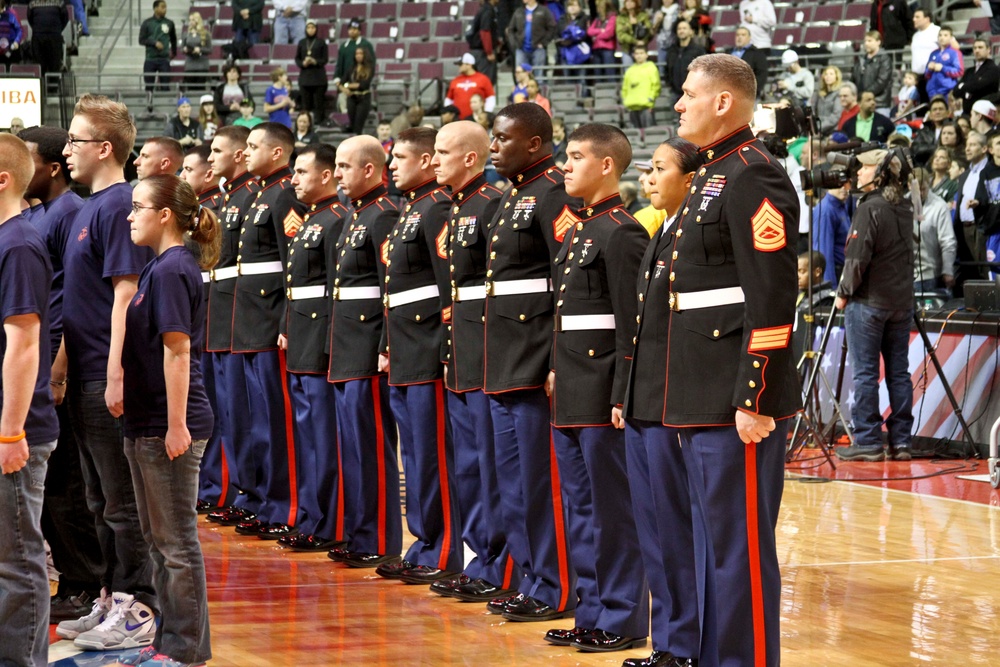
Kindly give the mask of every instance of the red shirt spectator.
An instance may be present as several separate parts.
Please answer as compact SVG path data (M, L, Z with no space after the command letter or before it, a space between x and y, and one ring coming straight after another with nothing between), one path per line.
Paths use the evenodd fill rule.
M476 71L475 66L475 57L469 53L465 53L462 57L458 76L450 83L446 96L445 105L453 105L460 110L459 118L464 118L472 114L470 103L472 96L478 94L483 97L485 103L484 107L487 112L491 112L495 109L496 99L495 92L491 80L485 75Z

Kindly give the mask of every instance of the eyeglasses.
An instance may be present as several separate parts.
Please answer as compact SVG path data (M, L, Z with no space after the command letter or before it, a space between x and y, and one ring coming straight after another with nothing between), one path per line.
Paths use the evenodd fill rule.
M73 149L77 148L79 144L90 143L102 143L106 141L102 139L85 139L70 137L68 137L66 141L66 145L68 145Z
M144 206L137 203L133 203L131 207L132 214L137 214L141 210L159 210L158 207L152 206Z

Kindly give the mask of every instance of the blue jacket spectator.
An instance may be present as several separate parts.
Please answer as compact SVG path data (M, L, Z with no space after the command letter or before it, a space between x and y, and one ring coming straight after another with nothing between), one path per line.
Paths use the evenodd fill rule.
M951 29L942 26L938 38L939 49L933 52L929 59L925 73L927 94L929 98L939 95L946 96L957 84L964 72L963 55L951 45L953 37Z
M813 249L819 251L828 259L823 277L824 281L837 284L845 262L845 247L853 213L855 206L848 187L829 191L813 209Z

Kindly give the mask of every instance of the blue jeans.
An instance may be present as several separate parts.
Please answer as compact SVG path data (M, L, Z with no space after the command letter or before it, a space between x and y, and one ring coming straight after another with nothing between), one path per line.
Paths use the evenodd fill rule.
M106 383L101 380L69 384L67 398L73 432L80 446L87 504L97 520L97 534L107 568L101 583L110 591L129 593L151 608L158 608L151 580L151 568L147 551L141 548L143 538L129 466L123 450L123 437L119 421L111 416L105 403L104 395Z
M855 401L852 411L855 439L858 446L882 448L882 418L879 404L880 354L885 364L885 376L891 412L885 423L888 429L890 446L907 447L911 445L913 420L912 411L912 387L908 367L908 358L910 325L913 320L913 309L885 310L849 300L845 310L845 326L855 388Z
M304 14L300 14L289 17L285 17L279 14L274 21L274 29L273 44L290 44L297 45L305 36L306 18Z
M0 476L0 592L0 626L3 638L0 642L0 665L44 667L48 664L49 591L44 543L40 526L47 462L57 443L53 442L29 445L29 459L27 465L18 472Z
M234 30L233 42L245 41L251 46L258 44L259 40L260 31L247 28L242 28Z
M188 451L171 461L167 454L163 438L141 437L134 440L125 438L125 454L129 462L143 535L153 566L153 580L160 602L161 621L157 628L154 644L158 651L182 663L200 663L211 659L211 654L205 568L197 528L198 516L195 508L198 493L200 464L208 440L195 440Z
M527 52L520 48L515 51L515 65L519 66L527 62L534 68L545 68L547 65L547 51L546 47L540 46L531 52ZM541 85L548 73L541 71L533 71L534 77Z

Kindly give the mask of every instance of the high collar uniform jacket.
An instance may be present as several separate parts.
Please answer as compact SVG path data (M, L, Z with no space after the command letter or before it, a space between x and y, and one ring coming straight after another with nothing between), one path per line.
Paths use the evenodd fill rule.
M380 184L369 192L352 200L354 211L344 226L335 244L327 244L328 259L327 264L333 270L330 364L328 379L333 382L375 377L378 373L379 342L383 334L383 303L385 268L382 249L388 250L386 240L396 221L398 210L388 197L386 187Z
M239 267L234 304L232 352L253 352L276 349L280 321L285 311L285 266L289 242L301 226L305 205L297 200L291 182L291 170L287 166L259 179L259 189L243 216L237 266Z
M638 332L625 409L626 416L670 426L714 426L734 424L737 409L778 419L792 415L802 407L791 343L797 292L797 227L800 211L795 191L783 168L753 135L748 126L700 150L706 164L698 171L675 226L675 237L671 240L669 231L652 241L643 259L638 282ZM745 301L699 308L682 306L708 303L700 291L741 288Z

